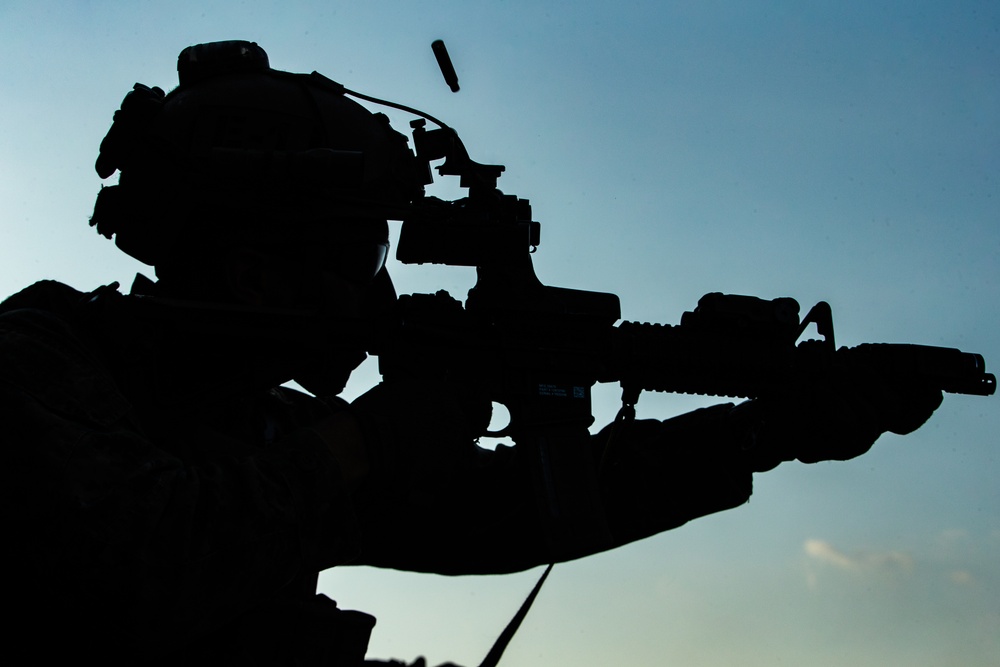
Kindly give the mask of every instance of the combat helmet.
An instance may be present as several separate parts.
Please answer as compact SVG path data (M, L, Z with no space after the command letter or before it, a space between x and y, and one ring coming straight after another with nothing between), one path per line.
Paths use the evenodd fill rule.
M101 146L95 169L105 179L120 171L118 184L101 187L90 224L133 258L154 266L166 261L182 245L223 242L230 236L281 234L300 222L333 221L344 235L367 233L343 221L354 219L402 219L410 203L423 196L423 178L405 136L393 130L385 114L373 113L344 95L344 87L318 73L298 74L271 69L266 52L254 42L228 41L185 47L178 59L179 86L166 95L162 89L137 83L126 96Z

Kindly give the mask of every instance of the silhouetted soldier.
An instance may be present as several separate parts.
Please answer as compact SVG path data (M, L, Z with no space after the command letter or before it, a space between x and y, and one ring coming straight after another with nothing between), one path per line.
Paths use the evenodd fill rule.
M429 378L418 386L383 383L350 406L335 397L366 352L366 331L396 299L386 268L387 223L422 193L406 139L324 77L275 71L257 45L231 41L185 49L179 60L180 86L168 94L136 84L117 112L96 164L102 178L120 171L120 182L101 189L91 224L128 254L155 267L157 282L138 276L128 296L112 285L85 294L55 282L40 282L7 299L0 308L0 403L3 407L4 443L5 655L28 663L360 665L374 618L315 595L318 571L343 564L366 564L447 574L508 572L608 549L745 502L751 493L751 474L790 459L845 459L865 452L882 431L909 432L925 421L940 400L940 392L917 387L858 386L848 377L831 387L795 387L759 402L703 409L665 422L637 421L615 445L616 462L589 492L600 499L592 535L548 534L527 464L516 447L486 451L473 445L489 420L489 404ZM293 378L318 399L280 386ZM594 437L595 452L607 436Z

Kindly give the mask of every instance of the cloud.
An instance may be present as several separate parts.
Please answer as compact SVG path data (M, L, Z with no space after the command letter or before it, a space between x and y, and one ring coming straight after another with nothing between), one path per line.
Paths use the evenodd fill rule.
M965 570L956 570L948 573L948 578L953 584L961 586L967 586L972 584L974 580L972 574Z
M832 545L825 541L814 539L810 539L805 541L804 548L806 554L818 560L846 569L855 569L855 564L851 558L835 549Z
M944 542L953 542L967 540L969 537L968 531L964 529L954 528L943 530L940 534L940 539Z
M856 571L875 570L898 570L909 571L913 569L914 561L909 555L899 551L867 552L861 552L849 554L839 550L828 542L816 539L805 540L803 547L806 554L816 560L844 570Z

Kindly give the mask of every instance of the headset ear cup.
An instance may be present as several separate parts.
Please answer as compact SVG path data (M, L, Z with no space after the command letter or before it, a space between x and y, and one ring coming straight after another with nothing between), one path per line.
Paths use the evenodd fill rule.
M164 222L162 212L158 212L149 207L142 208L137 205L134 194L130 190L119 185L101 187L95 205L95 210L89 222L100 234L109 239L114 237L115 243L120 249L136 259L148 265L154 265L161 260L164 253L172 244L176 234Z
M113 237L117 247L145 264L154 265L162 252L164 228L162 221L165 216L161 211L143 210L134 185L101 187L90 223L100 234L109 239ZM149 147L148 128L163 106L166 95L162 89L137 83L125 97L106 136L102 141L95 168L100 178L108 178L117 171L130 171L137 163L147 159L145 152Z
M132 162L132 154L153 118L158 114L165 101L165 92L158 87L149 87L137 82L123 100L119 110L115 112L112 126L101 143L95 169L102 179L110 177L115 171L127 166Z
M118 185L112 186L102 186L95 202L94 211L90 219L90 226L95 227L97 232L109 240L117 232L120 226L122 203L122 193Z

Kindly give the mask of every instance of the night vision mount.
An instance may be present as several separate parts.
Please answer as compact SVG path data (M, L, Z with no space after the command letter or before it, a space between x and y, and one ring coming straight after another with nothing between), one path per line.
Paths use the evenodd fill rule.
M430 263L458 266L481 266L509 263L516 257L533 252L540 242L540 223L532 221L529 200L505 194L496 188L505 166L482 164L472 160L456 130L431 115L411 107L362 94L345 88L343 93L362 100L404 111L421 117L410 122L421 187L433 182L431 162L445 161L436 167L439 176L458 176L460 187L468 189L468 197L452 201L425 196L414 202L408 215L404 217L396 257L401 263L416 264ZM433 46L444 76L454 92L458 90L457 77L440 39ZM427 130L427 120L437 125L436 129Z

